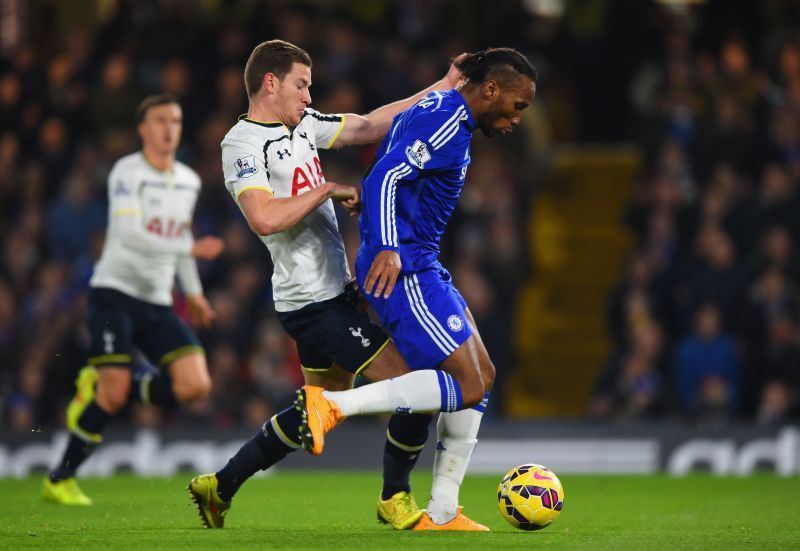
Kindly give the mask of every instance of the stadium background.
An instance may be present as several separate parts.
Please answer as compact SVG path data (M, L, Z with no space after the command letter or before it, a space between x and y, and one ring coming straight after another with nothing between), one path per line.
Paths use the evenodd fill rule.
M363 112L416 91L444 75L450 55L494 45L514 46L527 54L541 73L537 97L517 133L492 141L477 137L463 197L446 235L443 258L473 311L499 372L488 421L556 418L589 419L603 427L641 421L721 428L731 423L779 427L797 420L800 401L800 265L795 245L800 236L800 31L800 6L789 0L669 2L630 0L544 0L469 2L444 0L288 2L225 1L1 0L0 7L0 431L7 435L59 429L87 343L83 320L88 279L102 243L106 213L106 176L114 160L138 148L133 122L134 107L145 94L168 90L180 99L186 120L179 158L198 171L204 183L196 214L195 235L218 234L228 246L220 259L200 265L206 293L219 316L212 330L202 333L215 389L207 402L190 410L163 412L150 408L129 408L118 423L144 428L225 429L259 426L302 380L292 343L279 327L272 308L268 251L250 233L221 181L219 142L239 114L248 110L241 72L252 46L269 38L284 38L308 49L314 61L313 107L323 112ZM373 151L366 146L322 155L327 180L355 184ZM340 218L350 256L358 246L357 227L344 216Z

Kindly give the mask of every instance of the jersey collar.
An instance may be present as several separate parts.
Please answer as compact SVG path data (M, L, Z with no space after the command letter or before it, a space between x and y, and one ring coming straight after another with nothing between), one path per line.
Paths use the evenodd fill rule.
M465 108L466 118L465 122L467 127L470 132L472 132L478 127L474 119L470 109L463 95L459 91L454 89L452 92L458 99Z
M286 126L284 124L278 121L270 121L268 122L255 120L247 117L246 113L239 116L238 119L239 121L243 121L261 126L271 128L282 127Z

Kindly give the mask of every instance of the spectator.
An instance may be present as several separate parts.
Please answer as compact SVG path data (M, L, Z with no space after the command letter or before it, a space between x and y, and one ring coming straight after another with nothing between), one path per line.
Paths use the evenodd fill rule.
M293 400L294 392L297 387L303 384L303 379L295 345L283 330L274 316L260 324L256 331L253 349L248 358L250 374L259 394L267 399L269 403L280 404Z
M697 308L694 319L695 325L693 333L685 337L678 345L674 366L675 378L678 394L683 412L704 423L714 423L725 422L733 416L738 407L740 387L740 364L734 340L731 336L723 332L721 320L721 310L715 305L708 303Z
M92 127L95 135L101 136L110 130L130 127L132 122L132 114L141 98L141 94L132 83L130 59L124 54L117 53L110 56L103 66L100 86L94 89L89 102Z
M74 260L88 252L92 235L103 229L106 223L106 207L92 196L92 183L88 174L78 172L72 174L67 183L65 192L57 199L53 203L48 213L47 222L49 233L48 239L51 255L60 260Z
M588 407L589 416L597 418L640 419L652 418L663 412L663 394L661 370L660 364L663 358L663 338L661 328L652 319L642 319L632 325L630 343L612 357L605 371L599 379Z
M688 299L685 304L686 312L690 312L700 306L703 302L714 301L724 317L733 316L737 313L736 307L746 282L745 275L738 264L735 246L731 238L721 230L713 225L706 225L697 238L696 247L697 256L695 264L687 268L686 282L687 282Z

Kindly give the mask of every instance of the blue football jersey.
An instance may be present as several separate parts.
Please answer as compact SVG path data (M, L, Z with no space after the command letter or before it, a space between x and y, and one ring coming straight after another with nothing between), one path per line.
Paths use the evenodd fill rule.
M436 265L440 250L440 238L460 196L470 158L470 141L476 124L462 95L456 89L444 92L432 92L412 107L396 116L388 133L378 150L374 164L362 180L362 199L364 206L360 220L361 242L360 256L374 257L380 250L394 250L400 252L403 274L414 273Z

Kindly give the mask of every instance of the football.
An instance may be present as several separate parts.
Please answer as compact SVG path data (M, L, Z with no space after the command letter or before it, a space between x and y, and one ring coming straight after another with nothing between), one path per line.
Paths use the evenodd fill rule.
M564 503L564 491L560 481L553 471L546 467L535 464L524 464L510 470L502 479L498 487L498 505L501 515L513 526L520 529L529 531L541 529L551 524L561 513Z

